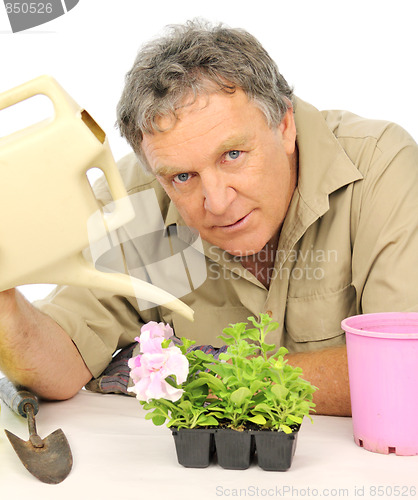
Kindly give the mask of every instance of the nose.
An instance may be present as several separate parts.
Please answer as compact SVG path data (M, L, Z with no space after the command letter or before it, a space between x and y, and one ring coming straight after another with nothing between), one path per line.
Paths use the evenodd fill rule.
M204 209L215 215L223 215L234 201L237 195L236 190L232 187L228 181L227 176L223 175L218 172L205 176L202 180L202 188L204 200Z

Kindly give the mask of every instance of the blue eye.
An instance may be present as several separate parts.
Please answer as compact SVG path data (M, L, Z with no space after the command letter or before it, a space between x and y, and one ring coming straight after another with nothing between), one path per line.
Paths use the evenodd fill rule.
M240 156L241 152L237 150L232 150L227 153L228 158L232 160L234 160L238 158Z
M190 175L187 173L180 173L174 177L174 181L176 182L183 183L189 180Z

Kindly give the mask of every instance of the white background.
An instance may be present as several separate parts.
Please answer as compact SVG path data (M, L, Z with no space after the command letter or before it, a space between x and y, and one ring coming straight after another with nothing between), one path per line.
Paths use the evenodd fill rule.
M399 123L418 140L417 53L418 46L416 0L260 0L256 2L229 0L212 0L202 5L198 0L175 0L80 0L78 5L65 15L48 23L24 32L12 34L3 3L0 4L0 93L44 73L54 76L73 98L91 114L106 132L116 160L130 151L114 127L115 107L121 92L125 73L131 66L137 50L142 44L160 33L167 24L181 23L196 16L246 29L258 38L276 61L280 70L299 96L320 109L347 109L366 117L387 119ZM50 288L34 285L21 288L30 299L41 296ZM9 124L9 119L3 110L0 114L0 131Z

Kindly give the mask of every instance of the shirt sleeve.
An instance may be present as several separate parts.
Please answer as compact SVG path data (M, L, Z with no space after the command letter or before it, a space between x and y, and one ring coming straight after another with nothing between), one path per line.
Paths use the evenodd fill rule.
M387 311L418 311L418 145L401 127L391 124L377 141L375 152L363 180L359 184L354 194L353 231L353 243L352 261L353 283L357 291L357 310L363 313Z
M49 296L42 300L34 302L34 306L55 320L68 334L72 339L92 374L95 378L102 373L111 360L115 351L132 343L139 334L141 326L150 320L159 321L156 308L139 313L135 298L116 296L100 290L94 290L77 287L59 286Z

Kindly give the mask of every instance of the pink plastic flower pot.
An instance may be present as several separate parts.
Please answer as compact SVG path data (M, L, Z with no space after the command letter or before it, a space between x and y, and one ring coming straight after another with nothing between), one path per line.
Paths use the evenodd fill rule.
M355 442L369 451L387 454L392 453L399 455L418 455L418 427L417 423L418 407L418 313L407 312L405 313L380 313L359 315L345 319L342 323L342 327L346 333L346 338L354 436Z

